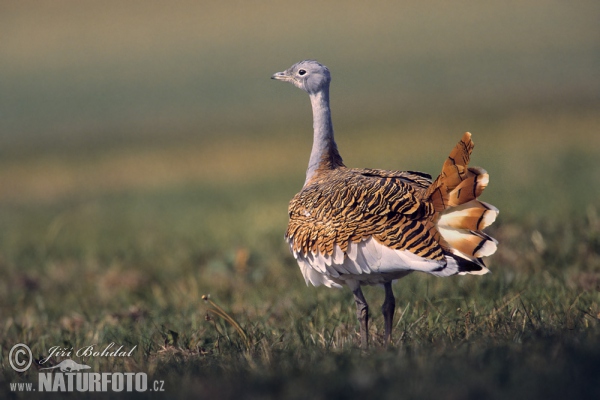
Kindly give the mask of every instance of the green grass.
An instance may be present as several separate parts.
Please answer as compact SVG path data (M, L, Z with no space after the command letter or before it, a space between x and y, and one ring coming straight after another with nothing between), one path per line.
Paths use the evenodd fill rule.
M19 375L9 366L8 353L15 343L28 343L36 359L47 357L50 346L80 347L114 343L136 349L128 359L73 358L98 372L147 372L150 379L165 380L165 398L415 398L419 399L594 398L600 397L600 140L597 0L548 5L532 0L517 4L470 2L436 4L426 1L326 2L310 0L287 4L270 0L242 3L104 1L97 4L67 0L45 4L7 3L0 6L0 303L0 393L6 397L29 397L8 392L10 382L36 382L37 369ZM382 348L381 287L364 290L371 307L371 350L360 352L353 297L349 291L307 287L283 239L288 201L301 186L310 148L310 107L304 93L269 80L270 75L303 58L317 58L332 69L332 107L338 145L348 166L419 170L436 175L448 153L466 129L472 132L476 146L471 164L485 167L492 177L483 197L502 211L489 232L500 241L498 252L488 260L492 275L445 278L413 274L394 285L397 302L393 345Z
M597 200L598 175L597 150L583 147L597 120L588 112L555 117L580 128L563 146L562 125L555 120L538 127L549 139L526 158L527 150L513 151L513 126L531 127L527 141L535 141L534 123L540 115L502 119L480 127L486 134L475 136L474 164L487 167L492 179L484 198L500 207L500 218L489 231L501 242L498 252L488 260L492 275L439 278L415 273L394 285L398 306L392 347L382 348L381 288L367 288L365 294L371 306L371 350L360 352L354 305L350 291L307 287L282 238L287 218L286 203L300 185L309 143L305 133L283 138L276 134L243 139L219 138L190 143L187 147L153 147L103 152L87 158L75 155L5 162L3 180L15 179L24 184L3 195L0 213L0 263L4 275L0 284L2 367L0 386L7 388L9 382L36 380L35 369L21 375L12 371L6 358L14 343L28 343L37 359L47 356L50 346L84 347L93 343L138 346L130 359L74 358L98 371L147 372L150 378L164 380L166 394L206 398L324 398L328 397L433 398L585 398L600 395L598 363L600 359L600 204ZM366 143L360 131L337 135L349 164L421 169L434 173L460 134L451 137L432 133L442 127L415 124L375 133L384 142L407 141L396 151ZM201 297L206 295L228 315L226 319ZM191 173L218 165L219 174ZM397 136L395 131L416 132L415 137ZM431 136L440 143L422 148ZM289 147L290 140L297 142L299 151ZM41 173L51 164L53 174ZM171 165L172 173L159 172ZM269 153L260 151L269 142Z

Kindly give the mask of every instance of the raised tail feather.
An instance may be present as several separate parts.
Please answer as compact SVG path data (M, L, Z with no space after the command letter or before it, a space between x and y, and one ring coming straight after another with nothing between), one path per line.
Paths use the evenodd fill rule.
M434 222L440 235L439 239L440 243L448 255L456 259L459 267L458 271L462 274L468 273L479 274L488 272L481 258L493 254L497 248L497 241L481 231L494 222L498 213L498 209L490 204L477 200L489 182L489 176L484 169L476 167L469 168L468 165L474 145L471 139L471 134L467 132L453 149L443 166L441 173L426 192L425 196L434 206L437 212Z

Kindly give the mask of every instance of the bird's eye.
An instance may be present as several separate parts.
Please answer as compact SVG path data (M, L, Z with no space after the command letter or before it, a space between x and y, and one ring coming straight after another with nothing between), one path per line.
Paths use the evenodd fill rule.
M307 71L303 69L300 69L298 72L298 74L302 76L303 75L305 75Z

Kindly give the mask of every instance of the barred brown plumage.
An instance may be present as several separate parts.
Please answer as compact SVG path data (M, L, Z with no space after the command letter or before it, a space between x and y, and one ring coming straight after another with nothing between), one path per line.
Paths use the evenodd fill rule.
M391 171L369 170L369 176L362 175L364 170L341 168L320 172L319 179L309 184L291 200L288 211L290 219L286 235L295 252L305 254L309 251L317 251L325 255L331 255L335 243L346 253L349 242L356 243L373 236L381 243L391 248L399 250L407 250L419 255L427 251L431 252L430 259L443 260L443 250L433 239L422 221L434 215L435 211L432 204L418 199L416 188L402 180L403 172L393 176Z
M386 345L390 342L395 302L391 283L414 271L420 271L439 276L459 274L484 274L489 272L481 258L495 253L497 241L481 231L495 221L498 209L477 199L486 187L489 179L487 172L481 168L467 166L474 146L469 133L465 133L443 164L442 171L434 182L428 174L410 171L389 171L373 169L350 169L344 165L335 143L329 105L329 91L330 75L326 67L313 60L304 60L284 71L274 74L271 78L290 82L308 93L312 103L314 132L313 145L303 189L291 200L288 208L289 222L285 236L306 280L316 286L341 287L348 284L354 294L360 326L362 348L368 347L368 306L360 287L365 284L383 284L387 296L382 307L385 323L384 338Z

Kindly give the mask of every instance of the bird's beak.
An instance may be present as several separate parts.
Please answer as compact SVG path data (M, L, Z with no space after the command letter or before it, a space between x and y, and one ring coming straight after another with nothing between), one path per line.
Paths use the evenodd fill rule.
M284 71L282 72L278 72L272 75L271 78L272 79L284 81L288 81L292 78Z

